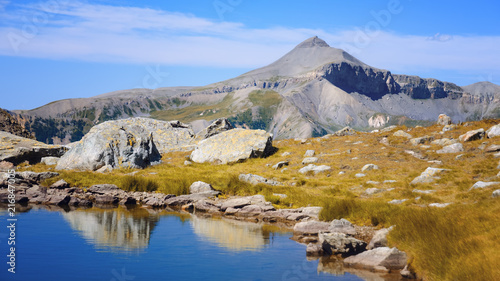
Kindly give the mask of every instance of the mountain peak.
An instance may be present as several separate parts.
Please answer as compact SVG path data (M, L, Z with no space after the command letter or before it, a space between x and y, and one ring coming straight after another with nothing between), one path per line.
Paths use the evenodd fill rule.
M306 48L323 47L330 47L325 41L321 39L316 36L314 36L304 41L298 45L297 46L296 48Z

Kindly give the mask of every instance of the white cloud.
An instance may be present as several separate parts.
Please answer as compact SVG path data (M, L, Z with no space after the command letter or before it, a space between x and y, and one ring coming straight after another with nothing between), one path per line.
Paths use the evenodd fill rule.
M193 15L138 7L120 7L72 2L65 3L49 8L43 8L37 5L21 6L9 13L9 24L0 25L0 38L11 38L7 40L0 40L0 55L60 59L67 58L86 61L146 63L204 66L240 67L256 67L265 65L277 59L306 38L316 35L324 39L332 46L344 49L370 65L395 71L408 69L449 69L469 71L499 72L500 54L496 49L500 44L500 36L463 36L438 34L431 36L416 36L396 34L384 31L371 34L367 34L359 30L348 30L329 32L319 29L302 29L282 27L255 29L236 22L221 22L197 17ZM27 27L22 18L27 17L32 23Z

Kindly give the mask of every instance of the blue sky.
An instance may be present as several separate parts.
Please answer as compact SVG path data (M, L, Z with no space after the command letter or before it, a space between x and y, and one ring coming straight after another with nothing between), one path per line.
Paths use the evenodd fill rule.
M234 77L255 68L269 64L309 37L317 35L333 47L341 48L370 65L397 73L430 77L465 85L481 81L500 83L500 4L496 1L435 1L419 0L343 1L335 0L297 1L225 0L191 1L151 1L139 0L117 1L112 0L90 1L49 0L45 1L0 0L0 86L2 99L0 107L8 109L31 109L59 99L93 96L116 90L144 87L151 88L170 86L200 86Z

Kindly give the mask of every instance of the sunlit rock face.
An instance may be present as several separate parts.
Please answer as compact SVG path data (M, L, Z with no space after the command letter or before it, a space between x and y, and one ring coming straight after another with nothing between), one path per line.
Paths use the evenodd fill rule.
M264 232L261 225L254 223L239 221L224 219L205 219L194 216L189 220L195 233L203 240L214 243L221 247L234 251L257 251L265 246L269 241L269 236L267 232Z
M62 214L66 221L70 224L71 228L77 232L90 243L94 245L98 248L102 248L113 251L135 251L144 249L148 246L151 234L159 218L158 216L152 215L145 210L141 209L130 211L118 208L111 210L92 209L88 210L77 210Z

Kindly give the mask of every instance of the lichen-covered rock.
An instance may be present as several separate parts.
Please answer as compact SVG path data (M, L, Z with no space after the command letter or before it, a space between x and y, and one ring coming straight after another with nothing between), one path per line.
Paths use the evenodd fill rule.
M59 170L66 169L95 171L107 165L113 168L143 168L161 160L161 156L156 146L151 129L148 125L151 122L146 118L130 118L132 119L109 121L102 123L94 127L59 160L56 169ZM161 134L157 131L157 135Z
M381 230L376 231L367 247L368 250L381 247L387 247L388 241L387 242L387 237L389 233L393 228L393 226L392 226L388 228L379 229Z
M419 145L420 144L424 144L433 140L435 138L431 136L424 136L422 137L421 137L410 139L410 143L415 146Z
M274 152L274 148L272 146L272 134L266 132L262 130L233 129L233 130L226 131L199 142L195 150L192 152L190 157L193 162L202 163L207 162L219 164L224 164L240 162L250 158L266 157L270 155Z
M438 119L437 124L440 125L444 125L442 126L449 125L451 124L451 118L445 114L440 114L438 117Z
M27 161L31 164L35 164L40 162L42 158L50 156L59 157L63 155L67 151L66 147L58 145L50 145L31 139L18 136L2 131L0 131L0 161L6 161L17 165L23 162Z

